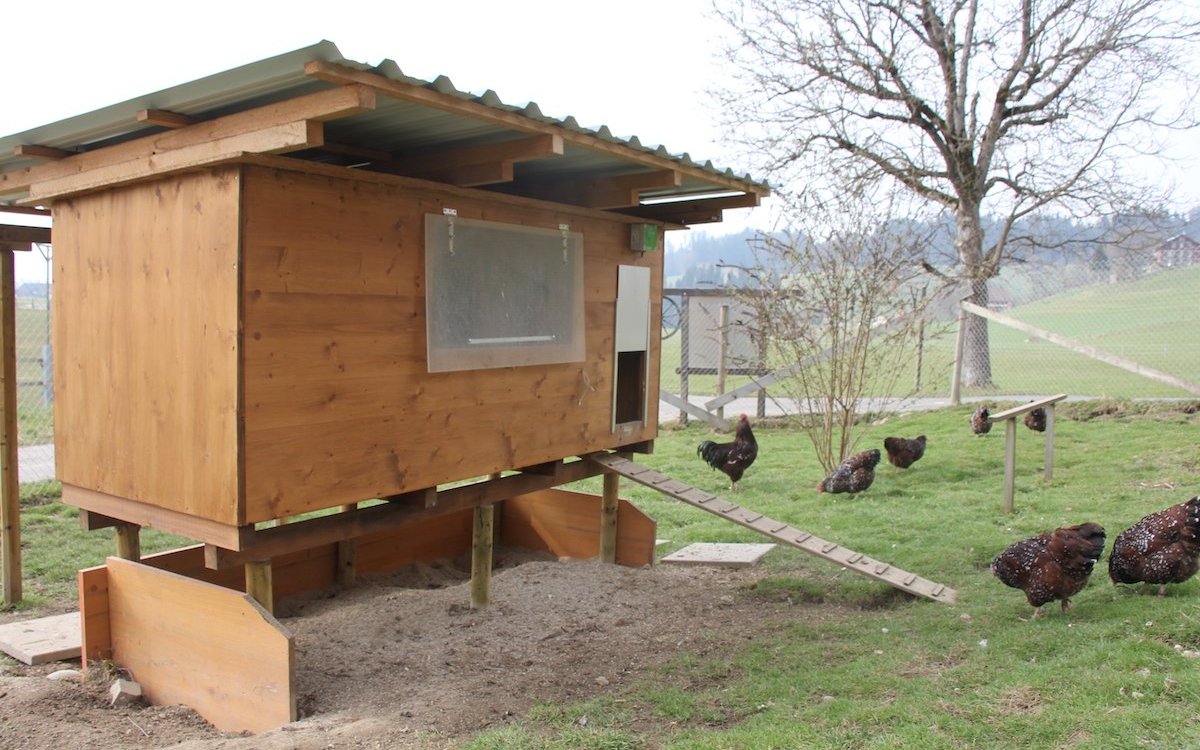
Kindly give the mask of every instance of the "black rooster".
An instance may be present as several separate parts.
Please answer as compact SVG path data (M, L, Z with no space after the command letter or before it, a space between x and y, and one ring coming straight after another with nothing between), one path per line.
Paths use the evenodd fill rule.
M747 414L741 414L736 426L734 439L730 442L718 443L707 439L698 445L697 454L713 468L721 470L731 479L731 491L737 491L737 485L744 473L754 462L757 456L758 448Z

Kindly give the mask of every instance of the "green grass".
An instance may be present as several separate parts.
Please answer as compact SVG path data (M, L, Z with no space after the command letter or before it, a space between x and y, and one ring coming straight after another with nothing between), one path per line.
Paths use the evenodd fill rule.
M542 704L502 728L481 733L460 746L469 750L615 750L757 748L985 748L998 750L1056 748L1187 748L1200 746L1200 661L1186 658L1174 646L1200 651L1200 578L1174 587L1165 599L1108 585L1103 565L1065 615L1055 603L1036 621L1021 592L1002 586L987 569L992 557L1012 541L1060 525L1096 520L1113 536L1140 517L1200 492L1200 414L1186 414L1182 404L1068 401L1057 408L1054 479L1042 477L1043 435L1018 429L1015 513L1002 513L1004 432L972 436L966 407L897 416L870 427L861 447L878 447L886 435L928 435L928 454L909 471L881 465L873 487L854 498L817 494L813 488L821 475L805 436L782 424L757 425L761 457L742 481L737 503L958 590L954 607L915 598L794 549L778 547L761 562L767 578L734 594L779 617L765 635L724 649L684 655L641 676L641 681L580 702ZM75 512L48 496L23 499L23 541L30 610L73 599L75 569L98 563L114 549L111 532L81 532ZM764 541L752 532L630 482L622 482L621 492L657 520L663 555L696 541ZM682 481L720 492L727 480L697 460L695 445L712 434L696 425L663 429L645 463ZM179 545L182 541L144 531L144 551ZM598 478L575 487L598 492Z
M1058 405L1054 480L1042 479L1043 436L1020 428L1015 513L1002 513L1004 430L979 438L969 433L967 408L899 416L871 428L863 447L877 446L887 434L928 435L928 454L907 472L881 465L874 486L855 498L817 494L812 488L822 475L803 436L786 427L759 426L760 458L742 482L738 503L957 589L959 602L953 607L916 599L790 548L776 548L763 562L770 577L739 594L772 605L787 598L796 603L794 620L783 622L777 634L721 654L683 657L626 691L577 704L540 707L515 725L480 735L464 746L473 750L585 748L1007 748L1124 747L1180 748L1200 746L1200 664L1172 648L1200 649L1200 580L1175 586L1167 598L1143 595L1134 587L1109 587L1103 565L1065 615L1055 603L1036 621L1021 592L1002 586L987 569L992 557L1011 541L1060 525L1095 520L1113 536L1144 515L1200 492L1200 418L1174 406L1087 402ZM663 555L695 541L763 541L754 533L625 481L621 491L657 520ZM697 461L693 450L710 432L695 426L663 431L646 463L682 481L719 491L725 478ZM580 484L595 491L595 479Z

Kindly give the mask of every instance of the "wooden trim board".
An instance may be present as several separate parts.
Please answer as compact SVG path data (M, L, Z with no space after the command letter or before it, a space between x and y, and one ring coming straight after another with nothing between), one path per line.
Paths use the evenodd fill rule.
M279 727L297 719L294 685L294 647L292 634L248 595L132 561L111 557L107 559L109 618L113 641L113 659L140 684L147 699L158 706L185 702L221 731L259 732Z
M556 489L547 489L511 498L504 502L500 526L501 539L511 545L545 550L561 557L589 559L599 556L600 548L601 498L595 495ZM633 567L653 564L656 523L647 515L623 498L618 506L616 558L617 564Z

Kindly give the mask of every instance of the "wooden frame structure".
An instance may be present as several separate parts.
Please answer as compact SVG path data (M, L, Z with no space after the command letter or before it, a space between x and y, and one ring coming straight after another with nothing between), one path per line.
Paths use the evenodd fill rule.
M1044 478L1048 481L1052 479L1053 469L1054 427L1055 423L1054 404L1068 397L1066 393L1057 395L1036 400L989 416L989 423L1005 422L1005 430L1004 512L1009 514L1013 511L1015 483L1017 418L1039 408L1045 408L1046 418L1044 457Z
M271 616L275 600L310 586L352 581L356 573L394 568L418 554L437 557L474 547L472 605L485 606L494 537L638 566L653 560L653 523L619 498L616 477L606 475L602 496L580 496L554 488L606 470L578 455L651 452L657 424L662 268L662 231L720 219L723 209L756 205L770 190L761 183L565 120L455 90L447 81L415 81L389 62L373 67L346 60L325 42L153 95L73 119L0 140L0 202L52 208L54 224L53 328L57 475L87 529L117 528L119 556L79 577L86 660L107 656L130 666L150 698L189 703L222 729L262 730L295 718L290 637ZM430 253L455 254L456 220L562 236L562 247L519 268L496 266L494 276L523 274L553 285L552 263L578 263L578 291L552 289L583 323L581 352L538 363L439 370L431 365L430 306L471 278L431 276ZM145 525L188 537L200 545L143 561L137 533ZM554 337L518 330L461 337L464 350L480 341L533 347ZM144 629L169 620L180 644L151 638ZM172 613L145 592L171 591ZM189 667L202 659L220 687ZM247 619L256 622L251 643L240 630Z

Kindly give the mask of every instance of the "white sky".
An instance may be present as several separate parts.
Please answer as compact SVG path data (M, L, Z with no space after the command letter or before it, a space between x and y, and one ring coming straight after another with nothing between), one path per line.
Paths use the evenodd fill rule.
M149 0L60 0L36 13L9 17L2 46L4 62L0 80L0 135L9 135L325 40L334 42L346 58L373 65L392 57L407 74L427 80L446 74L459 89L479 93L491 87L509 105L536 101L546 115L562 118L572 114L585 127L609 126L616 136L632 136L743 174L748 167L721 143L716 104L705 91L719 83L721 67L716 55L723 26L711 18L709 0L607 0L601 4L568 0L463 0L367 2L212 0L186 6ZM726 230L767 223L765 210L726 212ZM1200 164L1193 162L1189 174L1191 202L1200 203ZM21 265L18 276L45 278L39 260L32 275Z

